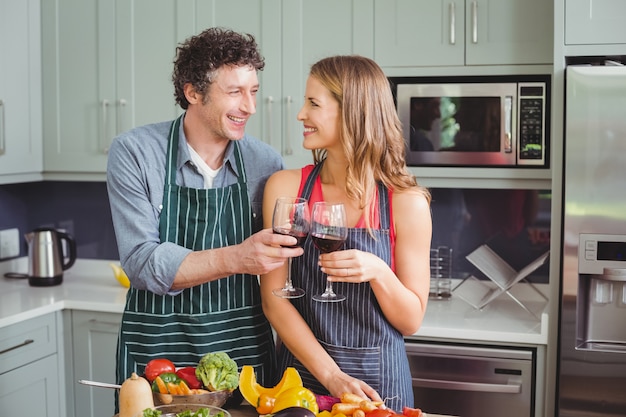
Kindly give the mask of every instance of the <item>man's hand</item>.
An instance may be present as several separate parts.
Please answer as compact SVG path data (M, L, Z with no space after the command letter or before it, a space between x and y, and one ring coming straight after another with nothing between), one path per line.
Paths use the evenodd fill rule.
M259 275L267 273L283 265L288 258L301 256L304 252L302 248L288 248L297 244L297 239L291 236L274 234L271 229L264 229L259 232L251 236L235 247L231 261L239 264L238 272L255 275Z

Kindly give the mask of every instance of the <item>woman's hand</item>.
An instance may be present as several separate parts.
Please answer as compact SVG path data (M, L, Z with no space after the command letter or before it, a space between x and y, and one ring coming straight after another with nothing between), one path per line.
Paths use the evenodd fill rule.
M319 262L322 271L327 274L329 281L358 283L371 281L385 275L390 269L388 265L380 258L370 253L357 250L343 250L320 255Z
M355 378L343 372L338 372L333 374L325 386L329 391L332 396L339 398L345 393L349 393L357 395L362 398L368 398L373 401L382 401L380 395L371 387L363 381Z

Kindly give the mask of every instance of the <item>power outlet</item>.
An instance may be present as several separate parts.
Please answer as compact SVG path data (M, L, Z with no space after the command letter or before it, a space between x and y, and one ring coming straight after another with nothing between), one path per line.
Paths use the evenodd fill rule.
M9 229L0 231L0 259L13 258L19 256L20 251L19 244L19 231L16 227L12 229Z

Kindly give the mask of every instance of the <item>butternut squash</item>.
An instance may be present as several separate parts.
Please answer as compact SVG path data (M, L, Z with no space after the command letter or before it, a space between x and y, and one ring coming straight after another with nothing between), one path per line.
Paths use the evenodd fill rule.
M154 408L154 402L151 387L148 381L144 378L139 376L133 372L131 376L125 380L120 389L119 396L119 417L137 417L147 408Z

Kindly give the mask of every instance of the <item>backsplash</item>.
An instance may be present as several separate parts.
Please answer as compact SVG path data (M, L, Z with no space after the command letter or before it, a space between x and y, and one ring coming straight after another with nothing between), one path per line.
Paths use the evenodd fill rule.
M432 189L433 236L432 247L445 246L453 249L452 271L455 278L463 278L470 274L480 275L464 257L485 242L515 269L519 270L549 249L551 197L550 191L486 189L439 189ZM74 182L46 181L46 182L0 185L0 230L17 227L21 235L38 227L44 226L64 229L77 240L77 257L91 259L119 259L105 182ZM532 276L533 283L548 282L548 265L546 264ZM27 247L23 237L20 244L20 256L26 256Z
M20 235L20 256L27 256L27 245L22 235L38 227L52 227L65 230L76 239L77 253L78 258L97 259L119 259L111 217L111 214L105 182L74 182L48 181L5 185L0 185L0 230L18 227Z

